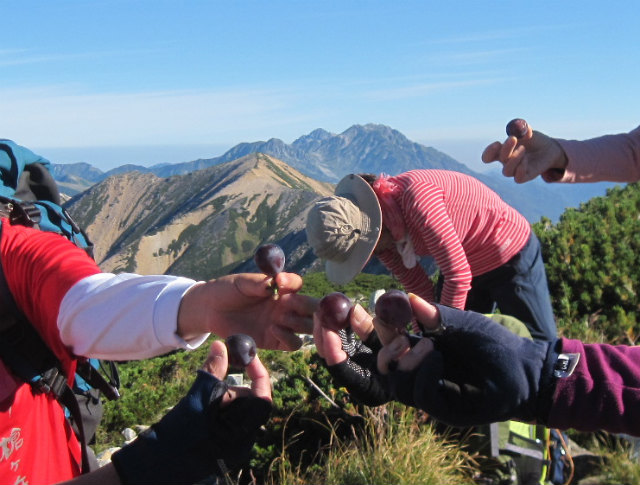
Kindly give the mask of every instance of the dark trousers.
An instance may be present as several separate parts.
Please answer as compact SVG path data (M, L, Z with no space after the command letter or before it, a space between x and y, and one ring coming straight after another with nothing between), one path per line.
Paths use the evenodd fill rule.
M531 231L531 237L521 251L505 264L485 274L473 277L471 283L472 287L468 293L465 309L483 313L494 313L497 307L502 314L510 315L519 319L526 325L534 339L541 340L551 340L557 336L557 330L552 308L544 264L542 257L540 244L536 235ZM438 298L443 282L442 277L438 282Z

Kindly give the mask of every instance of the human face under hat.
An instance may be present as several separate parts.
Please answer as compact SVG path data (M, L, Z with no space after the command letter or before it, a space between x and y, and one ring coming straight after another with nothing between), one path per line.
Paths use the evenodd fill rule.
M335 196L325 197L317 201L309 210L306 227L308 241L317 256L326 260L326 277L334 284L342 285L351 281L363 268L371 256L379 240L382 228L382 214L377 197L371 186L362 178L355 174L348 174L336 185Z

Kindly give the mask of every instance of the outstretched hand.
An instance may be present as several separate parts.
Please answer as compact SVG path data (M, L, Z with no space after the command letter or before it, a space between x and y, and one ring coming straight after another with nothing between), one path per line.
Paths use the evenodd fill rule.
M398 333L396 329L376 317L373 321L376 330L384 347L378 352L378 369L381 374L388 374L391 367L395 370L411 371L417 367L422 361L434 348L433 341L428 338L422 338L412 346L409 339L406 335ZM415 318L428 331L434 331L440 324L440 314L437 307L428 303L416 295L409 293L409 298Z
M218 340L213 342L202 370L197 371L195 382L184 397L159 421L139 435L133 442L116 452L112 457L113 468L123 484L144 483L198 483L205 478L215 475L222 478L229 470L247 463L259 430L267 421L272 407L270 380L267 372L257 355L245 369L252 382L251 388L229 387L224 381L228 366L228 357L225 344Z
M503 174L507 177L513 177L516 183L524 183L533 179L540 174L547 183L559 180L562 176L567 163L566 156L562 148L556 140L542 133L533 130L529 124L526 135L518 139L514 136L510 136L502 143L497 141L487 146L481 155L484 163L499 161L503 164Z
M354 399L369 406L375 406L388 402L390 398L389 394L372 371L375 370L377 352L380 350L381 344L374 330L371 316L361 305L355 304L350 314L349 327L338 332L329 329L323 326L317 311L314 315L314 340L318 354L324 359L328 370L337 385L346 388Z
M221 407L224 407L238 397L246 397L251 396L264 399L272 402L270 377L267 370L260 360L257 354L250 363L244 368L251 383L251 387L235 386L230 386L222 398ZM223 382L228 372L228 353L226 345L220 340L215 340L211 345L209 353L203 365L202 369L215 377Z
M329 366L341 363L346 361L348 356L342 345L342 339L338 333L325 327L321 323L317 314L314 314L313 318L314 322L313 332L314 340L318 354L323 358ZM350 327L361 340L365 342L374 330L371 316L368 313L361 305L355 304L350 316Z
M223 338L236 333L242 333L252 336L259 348L279 350L295 350L301 346L302 340L297 334L311 334L313 330L312 315L317 306L318 299L296 293L302 288L302 279L299 275L291 273L280 273L274 278L255 273L243 273L230 275L195 285L183 297L178 316L178 327L180 336L185 339L207 332L211 332ZM278 297L274 297L272 285L273 278L278 286Z
M415 317L432 336L422 338L412 348L406 335L391 334L384 322L374 318L374 323L384 345L378 354L378 371L386 377L387 388L394 399L424 410L445 423L462 426L484 424L511 419L545 422L548 412L552 387L552 370L555 353L555 342L534 341L519 336L484 315L428 303L415 295L409 295Z

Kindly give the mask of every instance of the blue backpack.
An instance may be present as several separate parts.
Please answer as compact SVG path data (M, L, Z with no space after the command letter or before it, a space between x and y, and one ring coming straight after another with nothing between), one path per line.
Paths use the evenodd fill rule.
M101 395L109 399L117 399L119 383L117 368L114 362L86 359L79 361L73 387L67 385L68 380L58 360L17 306L7 284L0 260L0 357L15 375L31 385L35 392L52 393L62 405L82 445L83 473L96 467L97 463L89 446L93 439L102 414ZM61 205L61 198L57 185L50 172L50 162L27 149L9 140L0 139L0 216L7 217L11 225L19 224L61 234L93 257L93 245L85 233Z

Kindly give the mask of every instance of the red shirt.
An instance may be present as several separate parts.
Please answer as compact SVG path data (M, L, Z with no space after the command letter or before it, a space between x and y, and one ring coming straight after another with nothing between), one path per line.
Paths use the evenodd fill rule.
M432 256L444 277L444 284L440 303L463 309L465 304L472 277L484 274L506 263L524 247L531 234L531 226L521 214L502 200L499 195L475 178L458 172L443 170L412 170L389 179L402 188L395 199L402 212L407 233L418 256ZM429 301L434 301L433 286L427 274L419 264L409 269L403 263L396 248L379 253L378 257L407 290L416 294Z
M75 369L75 358L61 342L57 324L58 311L62 300L69 289L82 278L101 272L94 261L82 250L76 247L61 236L20 226L12 226L3 218L1 227L0 248L0 259L10 289L18 306L38 330L46 342L63 364L68 375L72 377ZM0 484L22 483L39 484L54 483L70 479L80 473L81 457L79 443L67 422L60 404L50 396L33 394L29 385L16 381L0 361Z

